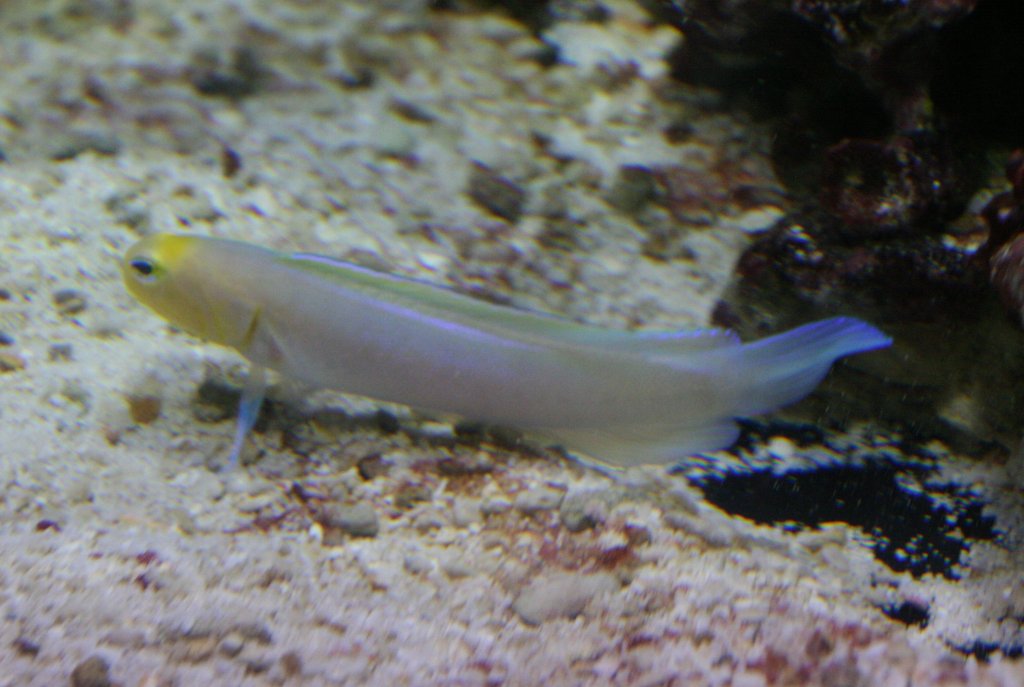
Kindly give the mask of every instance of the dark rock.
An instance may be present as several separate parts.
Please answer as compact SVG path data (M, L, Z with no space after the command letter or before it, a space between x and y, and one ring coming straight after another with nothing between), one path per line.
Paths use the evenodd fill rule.
M251 47L241 46L234 51L230 67L226 70L214 60L207 58L200 59L204 64L194 69L191 78L192 85L199 93L209 96L218 96L236 100L255 94L263 84L267 75L266 70L255 51Z
M385 475L390 471L391 463L383 459L380 454L374 453L361 459L357 463L357 469L360 476L364 481L371 481L376 478Z
M279 661L282 672L288 678L300 676L302 672L302 661L300 655L295 651L288 651L281 655Z
M233 148L224 145L221 151L221 161L222 173L225 178L232 178L242 169L242 158Z
M48 351L48 360L52 362L67 362L74 359L74 350L72 344L64 342L50 344ZM0 343L2 343L2 335L0 335Z
M71 673L70 682L71 687L112 687L113 683L109 674L109 665L106 660L98 656L93 656L78 664Z
M162 399L158 396L147 394L129 394L126 398L130 416L135 424L150 424L160 417L162 406Z
M72 289L61 289L53 293L53 301L59 313L65 316L70 316L79 314L87 308L87 300L85 295L79 291Z
M469 179L468 186L466 191L471 199L484 209L501 218L514 223L521 217L526 200L526 193L521 187L504 177L499 175L489 168L479 163L474 163Z
M989 237L980 254L989 259L989 278L1007 310L1024 323L1024 150L1017 150L1011 156L1006 169L1006 175L1011 184L1012 190L995 196L982 211L981 215L989 229Z
M658 183L650 169L646 167L637 165L624 165L618 171L618 175L609 192L608 201L613 207L627 214L633 214L641 210L651 201L655 198L658 192Z
M12 645L16 652L20 655L34 657L38 655L42 647L36 642L26 637L21 636L15 639Z
M847 139L829 149L825 156L821 201L824 208L838 223L839 231L861 237L908 233L924 228L941 227L941 220L948 219L960 209L957 192L958 185L951 152L932 136L921 133L910 136L897 136L887 141L860 139Z
M121 148L121 141L112 133L96 131L69 132L64 136L50 156L54 161L63 161L73 159L86 152L94 152L100 155L109 156L117 155Z
M373 507L365 503L358 503L353 505L345 506L334 504L326 504L321 510L319 520L324 527L340 530L348 535L356 537L375 537L379 531L379 519Z

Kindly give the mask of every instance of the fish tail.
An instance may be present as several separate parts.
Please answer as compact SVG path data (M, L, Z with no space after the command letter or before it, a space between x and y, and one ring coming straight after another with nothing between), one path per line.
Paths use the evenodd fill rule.
M736 382L735 412L737 416L765 413L797 401L810 393L825 377L835 360L848 355L888 347L893 340L874 326L855 318L837 317L811 323L740 347L734 369Z

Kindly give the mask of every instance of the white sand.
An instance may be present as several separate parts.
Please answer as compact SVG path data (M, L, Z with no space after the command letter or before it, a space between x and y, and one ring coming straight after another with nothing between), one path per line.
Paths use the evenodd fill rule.
M678 327L705 322L751 229L771 224L780 208L699 207L676 218L656 206L626 215L607 203L620 164L678 164L727 198L730 182L774 189L763 132L741 117L711 112L714 96L666 84L659 58L678 37L621 0L608 1L614 19L603 25L556 25L549 34L573 63L544 68L535 60L543 46L520 25L497 15L431 12L420 2L139 0L75 2L11 0L0 7L0 145L7 158L0 170L0 329L14 339L0 362L0 685L61 685L88 657L100 657L118 685L871 685L1016 685L1024 682L1024 667L996 655L983 666L948 649L978 639L1019 645L1022 605L1018 491L1001 486L1001 471L942 459L947 475L988 489L1008 546L976 545L960 582L893 573L872 558L861 533L841 525L795 536L726 516L660 469L639 470L615 481L550 454L535 456L490 445L452 447L448 425L415 422L399 409L403 430L388 436L371 425L313 430L281 412L250 449L251 465L221 472L232 423L202 423L194 415L196 389L206 376L240 378L238 357L175 332L124 294L116 260L137 237L153 231L196 231L343 257L610 326ZM229 61L237 45L253 45L265 72L256 94L238 102L199 95L188 80L204 64ZM522 217L513 227L476 205L465 192L474 160L527 191ZM379 524L376 536L355 538L323 522L328 507L368 503ZM343 408L368 416L376 405L284 386L273 394L291 409ZM910 629L883 616L878 606L910 599L931 607L929 626ZM564 499L575 499L598 526L572 533ZM538 240L554 227L574 235L572 251L544 248ZM670 146L660 131L680 120L693 126L691 139ZM242 167L231 179L222 172L222 144L238 152ZM649 236L664 236L668 261L644 256ZM384 473L366 480L353 465L375 455ZM57 161L59 153L118 145L117 155L88 152ZM342 86L366 71L374 77L366 88Z

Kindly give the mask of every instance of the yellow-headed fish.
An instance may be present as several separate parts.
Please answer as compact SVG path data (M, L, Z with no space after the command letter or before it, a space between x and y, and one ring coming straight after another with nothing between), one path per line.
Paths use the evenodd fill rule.
M816 386L838 357L888 346L892 340L871 325L852 318L827 319L745 345L726 329L703 329L666 332L629 332L592 327L542 314L493 305L437 286L314 255L286 254L235 241L205 237L163 234L142 239L127 252L121 265L128 290L144 304L193 335L235 348L253 363L243 395L231 458L235 462L262 402L266 367L307 383L478 421L515 427L614 466L673 462L694 452L728 446L738 437L734 417L766 412L800 399Z

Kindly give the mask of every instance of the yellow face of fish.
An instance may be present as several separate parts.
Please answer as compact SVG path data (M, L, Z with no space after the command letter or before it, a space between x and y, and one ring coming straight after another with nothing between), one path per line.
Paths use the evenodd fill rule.
M195 280L197 263L203 261L201 240L179 235L159 234L141 240L129 249L122 260L121 268L126 288L138 300L172 323L199 337L220 340L216 318L203 297L202 286Z

